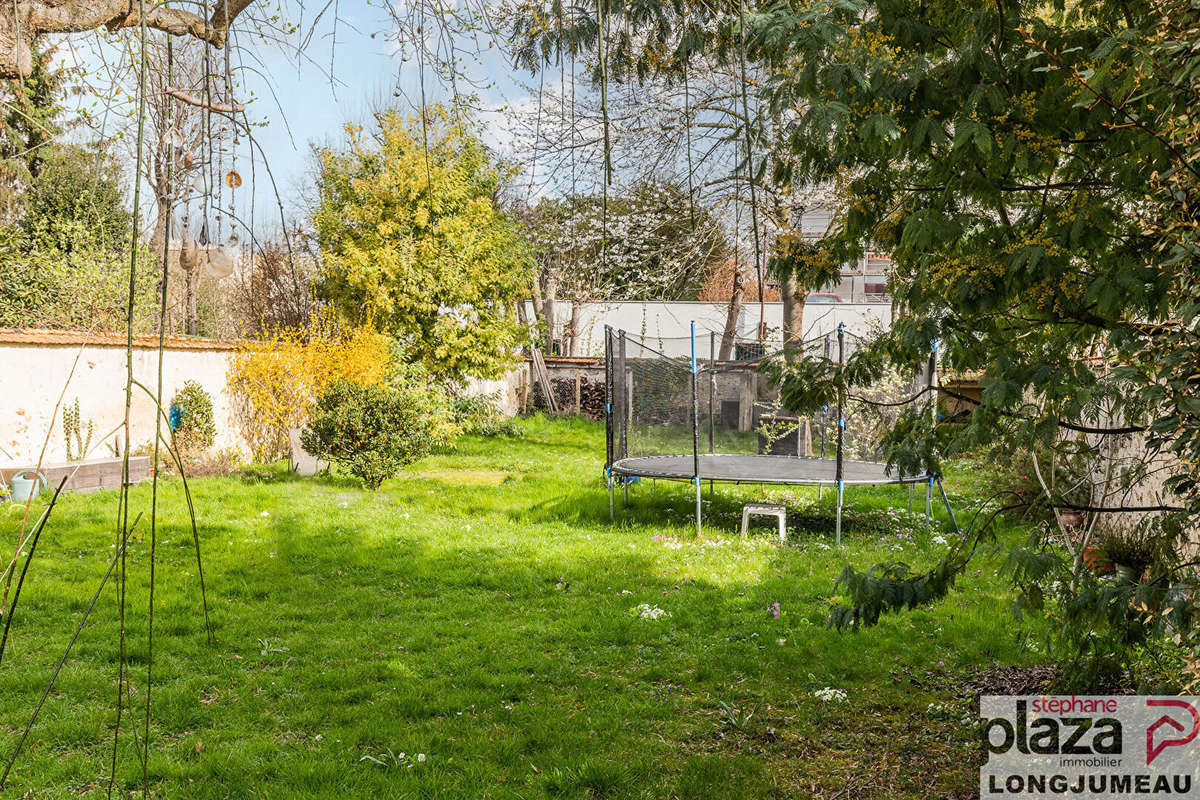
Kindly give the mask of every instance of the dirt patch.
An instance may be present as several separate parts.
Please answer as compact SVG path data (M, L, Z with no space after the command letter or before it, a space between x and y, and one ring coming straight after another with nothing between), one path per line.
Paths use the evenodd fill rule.
M999 667L980 668L964 675L965 683L960 687L961 695L976 699L982 695L1034 695L1047 693L1060 672L1056 666L1003 666Z

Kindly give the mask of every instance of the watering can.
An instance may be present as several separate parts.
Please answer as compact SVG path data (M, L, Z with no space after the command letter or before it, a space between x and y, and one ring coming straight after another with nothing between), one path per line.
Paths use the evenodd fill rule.
M12 494L11 498L13 502L26 502L44 489L46 485L46 478L44 474L33 469L26 469L14 474L11 479ZM28 477L31 473L34 477Z

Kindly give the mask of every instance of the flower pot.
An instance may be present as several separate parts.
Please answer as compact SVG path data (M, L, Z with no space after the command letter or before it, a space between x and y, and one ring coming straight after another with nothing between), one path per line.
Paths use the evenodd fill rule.
M1115 568L1114 564L1100 548L1093 546L1089 546L1083 550L1083 561L1085 566L1093 572L1099 575L1105 575L1112 574Z

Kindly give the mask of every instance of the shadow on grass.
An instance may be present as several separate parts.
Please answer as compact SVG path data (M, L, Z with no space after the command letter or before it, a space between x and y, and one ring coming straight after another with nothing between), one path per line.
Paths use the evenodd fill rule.
M833 796L918 797L963 794L973 785L970 740L953 724L923 718L925 706L942 694L906 680L952 652L977 660L1014 656L996 609L924 608L858 637L824 630L827 596L843 558L738 541L725 516L740 515L741 493L720 489L707 508L714 522L704 540L692 539L691 494L687 485L638 485L620 523L610 527L604 483L533 476L506 485L451 488L419 477L371 495L340 479L294 479L247 485L234 478L200 482L202 532L218 648L204 646L188 529L179 515L166 514L160 532L162 626L156 639L155 779L163 796L696 797ZM111 597L80 643L79 659L35 736L17 782L23 788L80 785L94 775L108 729L117 632ZM45 551L44 580L21 616L20 647L0 703L7 727L21 723L68 622L80 612L74 599L108 545L94 534L112 524L105 508L83 502L63 516L72 531ZM137 543L129 587L131 606L145 604L144 545ZM830 685L848 691L847 706L825 704L811 694ZM141 771L130 751L120 774L126 790L136 785ZM130 647L139 668L143 663L137 620L131 622ZM399 753L429 755L420 765L397 761ZM657 620L636 614L640 605L667 612ZM821 533L800 527L792 539L802 543Z

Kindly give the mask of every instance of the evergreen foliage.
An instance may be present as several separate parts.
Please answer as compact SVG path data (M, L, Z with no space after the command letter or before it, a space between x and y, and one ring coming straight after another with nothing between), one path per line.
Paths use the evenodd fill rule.
M523 331L514 304L528 296L533 261L515 223L499 210L494 199L507 173L497 166L468 123L437 107L430 107L422 119L389 111L377 115L378 128L370 133L349 125L346 147L319 151L318 200L313 220L324 263L317 290L355 324L371 324L399 339L407 356L447 381L468 376L497 377L510 365Z

